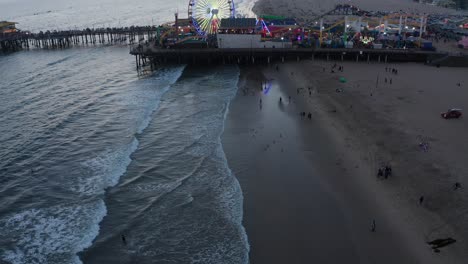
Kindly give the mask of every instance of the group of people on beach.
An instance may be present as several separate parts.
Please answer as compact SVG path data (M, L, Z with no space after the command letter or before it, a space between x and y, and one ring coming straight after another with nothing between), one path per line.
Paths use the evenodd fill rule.
M392 169L390 165L386 165L386 166L379 168L377 173L377 177L379 178L384 177L386 179L388 179L392 174Z
M389 83L391 86L392 82L392 78L387 79L387 77L385 77L385 83Z
M395 75L398 75L398 69L389 67L385 67L386 72L389 72Z
M304 118L306 116L306 112L302 112L301 111L300 116ZM312 118L312 115L310 111L307 115L307 118L310 119Z
M298 95L302 92L301 91L305 89L306 88L297 88L296 91ZM309 98L312 94L312 87L308 87L308 90Z
M389 67L385 67L385 71L395 75L398 75L398 69ZM391 86L393 82L392 79L393 78L389 78L385 77L384 79L385 83L389 83Z
M335 73L335 70L338 66L338 71L341 72L345 71L344 70L344 67L336 64L335 62L334 64L331 68L331 73Z

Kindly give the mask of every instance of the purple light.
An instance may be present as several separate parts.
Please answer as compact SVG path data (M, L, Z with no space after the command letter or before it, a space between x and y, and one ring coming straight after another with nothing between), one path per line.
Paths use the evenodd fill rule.
M269 82L267 85L267 87L264 91L264 94L267 95L270 90L272 86L273 85Z

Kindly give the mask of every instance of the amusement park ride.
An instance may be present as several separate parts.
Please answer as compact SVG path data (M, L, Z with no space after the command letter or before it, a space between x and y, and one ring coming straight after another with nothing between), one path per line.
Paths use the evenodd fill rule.
M167 28L160 38L160 43L165 46L200 44L211 44L221 47L226 45L217 45L216 41L220 42L219 34L232 34L224 38L234 40L234 35L238 35L239 40L245 37L238 34L252 34L261 35L261 46L266 48L264 41L287 41L308 46L315 45L322 45L322 41L330 41L330 38L336 38L334 33L342 34L343 42L349 35L353 39L361 39L362 43L372 42L377 35L412 33L416 31L425 32L427 16L398 13L374 16L370 13L350 5L338 5L332 10L317 17L313 23L298 25L295 20L282 17L262 16L255 18L256 26L252 27L247 18L236 18L236 7L233 0L189 0L188 7L188 19L179 19L177 13L175 25ZM367 38L361 32L373 32L373 38ZM221 25L222 19L226 19L227 27ZM323 22L325 18L330 18L327 23ZM231 23L235 20L240 23Z
M199 35L205 35L212 34L216 33L220 25L221 18L235 18L235 6L234 1L230 0L190 0L188 7L188 16L190 21L195 29Z

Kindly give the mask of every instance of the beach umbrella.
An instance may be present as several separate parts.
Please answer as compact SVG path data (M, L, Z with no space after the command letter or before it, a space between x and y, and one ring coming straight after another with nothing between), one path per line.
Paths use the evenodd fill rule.
M341 83L346 83L347 82L346 78L342 77L340 77L339 80Z

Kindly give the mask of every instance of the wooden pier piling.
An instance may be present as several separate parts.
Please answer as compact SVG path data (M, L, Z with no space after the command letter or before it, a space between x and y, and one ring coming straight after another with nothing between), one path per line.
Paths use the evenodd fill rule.
M211 48L189 49L163 49L151 47L140 46L132 50L130 53L138 58L142 55L142 65L149 58L156 61L161 61L167 64L204 64L208 63L210 65L218 63L223 64L227 63L244 64L269 64L275 61L283 62L290 61L299 61L305 59L325 58L329 62L331 59L352 60L359 62L360 56L366 57L369 64L372 58L377 58L379 63L383 55L386 62L391 61L410 62L425 62L429 56L437 55L441 55L441 53L430 51L402 50L382 50L336 49L310 49L306 48L276 49L261 48L251 49L225 49Z

